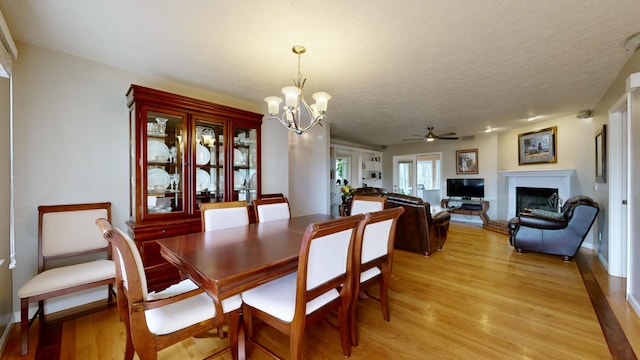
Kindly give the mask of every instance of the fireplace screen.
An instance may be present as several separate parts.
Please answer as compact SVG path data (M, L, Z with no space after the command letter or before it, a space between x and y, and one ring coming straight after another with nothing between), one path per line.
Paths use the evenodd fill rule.
M515 214L519 214L523 209L540 209L558 212L559 211L560 203L558 195L558 189L548 188L518 187L516 187L516 210Z

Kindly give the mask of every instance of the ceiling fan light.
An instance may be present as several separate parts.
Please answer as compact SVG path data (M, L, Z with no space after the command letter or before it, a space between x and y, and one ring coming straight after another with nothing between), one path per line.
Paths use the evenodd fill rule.
M435 139L435 137L430 137L429 135L426 139L426 141L431 142L433 142Z

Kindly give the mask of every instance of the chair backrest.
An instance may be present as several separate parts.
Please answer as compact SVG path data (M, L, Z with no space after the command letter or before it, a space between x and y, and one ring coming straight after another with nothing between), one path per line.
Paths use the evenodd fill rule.
M306 315L306 304L310 301L341 285L346 296L351 296L352 257L355 238L364 217L362 214L339 218L319 223L309 224L303 236L299 258L296 301L296 313L294 317Z
M95 223L103 234L103 238L111 243L115 249L116 256L113 257L116 264L116 281L124 286L129 303L136 303L145 301L148 297L147 281L141 256L133 240L125 233L121 230L112 226L110 222L105 219L96 219ZM124 303L122 302L118 299L119 304Z
M252 203L254 207L257 221L262 222L290 218L291 216L288 200L285 196L277 198L255 199Z
M249 217L246 201L232 201L230 202L200 203L201 216L202 231L214 230L237 226L248 225L249 223Z
M365 214L364 225L362 228L362 234L358 234L354 247L354 280L359 282L359 273L385 262L391 264L392 260L396 229L398 220L404 211L404 207L396 207L380 211Z
M47 269L46 261L78 256L88 254L105 252L106 258L111 259L111 246L100 234L94 224L96 219L101 218L111 219L111 202L98 203L55 205L39 206L38 237L38 273Z
M382 196L373 196L359 195L355 195L352 200L351 204L350 215L362 214L370 212L379 211L383 210L386 202L386 197Z

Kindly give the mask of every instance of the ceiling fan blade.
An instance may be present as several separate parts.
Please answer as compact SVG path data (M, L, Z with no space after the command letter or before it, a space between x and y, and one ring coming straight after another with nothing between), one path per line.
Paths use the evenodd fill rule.
M457 140L460 138L456 137L438 137L438 140Z
M413 138L409 139L402 139L402 141L421 141L424 139L422 138Z
M436 137L440 138L451 137L456 135L456 133L454 132L451 132L447 133L441 134Z

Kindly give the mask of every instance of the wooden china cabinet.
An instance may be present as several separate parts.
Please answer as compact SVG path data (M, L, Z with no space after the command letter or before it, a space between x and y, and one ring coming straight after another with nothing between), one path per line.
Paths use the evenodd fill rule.
M156 239L201 231L200 203L240 200L252 201L260 196L260 132L262 115L179 95L131 84L126 96L129 109L130 133L130 218L127 224L129 234L135 242L141 254L147 277L149 290L160 290L176 282L179 278L178 270L161 257Z

